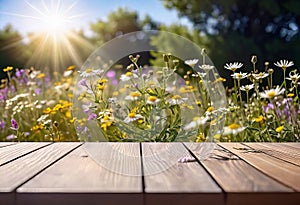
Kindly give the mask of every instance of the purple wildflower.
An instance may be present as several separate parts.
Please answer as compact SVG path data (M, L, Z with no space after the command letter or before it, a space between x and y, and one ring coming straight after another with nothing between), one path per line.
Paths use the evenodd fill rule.
M6 126L6 122L2 120L0 122L0 129L4 129Z
M88 87L86 80L87 79L82 79L77 83L80 85L86 87Z
M96 118L98 116L94 113L93 113L88 116L88 120L92 120Z
M108 71L106 75L108 78L114 78L116 76L116 72L111 70L112 71Z
M13 117L11 120L11 129L16 130L18 130L19 127L17 122Z
M17 138L17 136L13 134L11 134L7 136L6 139L7 140L12 140Z
M40 95L42 91L40 88L36 88L34 91L36 95Z
M267 106L263 106L263 109L266 114L267 112L268 114L269 110L273 110L274 109L274 105L272 103L268 103L268 105Z

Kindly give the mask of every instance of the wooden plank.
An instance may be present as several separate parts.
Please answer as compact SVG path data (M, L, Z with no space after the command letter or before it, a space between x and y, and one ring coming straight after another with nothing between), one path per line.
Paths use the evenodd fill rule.
M181 143L142 143L142 150L145 186L146 197L145 195L146 204L199 204L200 200L204 204L208 203L211 204L223 204L223 195L222 191L214 181L202 167L197 162L183 163L178 163L178 159L185 156L190 157L189 153Z
M226 204L257 204L255 205L263 204L278 204L291 201L290 195L294 191L260 172L241 159L219 146L217 145L209 158L201 161L203 165L210 174L226 193ZM188 148L200 159L203 157L198 155L206 146L210 146L206 143L185 143ZM257 195L262 196L263 200L258 200ZM271 192L276 192L270 195L274 197L269 197ZM279 197L282 200L278 200ZM245 199L247 200L240 200Z
M17 190L17 200L18 204L54 204L58 205L70 204L74 205L79 204L143 204L143 195L141 171L140 147L138 143L89 143L84 147L80 147L58 162L19 188ZM128 170L132 170L132 174L130 175ZM93 154L92 158L87 151Z
M298 166L300 166L300 150L297 149L292 147L285 144L277 143L242 143L245 144L247 146L271 156L278 158L285 161L289 162Z
M239 143L222 143L219 145L237 155L241 158L246 161L251 165L267 175L286 185L295 190L299 192L300 190L300 167L265 154L260 152L256 152L248 147Z
M300 143L298 142L296 143L281 143L279 144L283 144L297 149L300 150Z
M279 192L293 192L293 190L279 183L273 179L265 175L254 168L247 163L231 153L219 146L217 146L213 152L210 158L201 162L210 174L213 177L226 193L243 192L243 193L256 192L270 192L274 191ZM201 148L207 145L204 143L185 143L195 156L199 157L198 152Z
M18 143L12 146L7 146L0 149L0 166L6 163L23 156L34 151L39 149L50 144L51 143L45 142L21 142L23 143Z
M11 142L0 142L0 148L4 147L15 144L17 143Z
M0 167L0 192L10 192L17 188L20 185L44 169L52 163L64 156L68 152L77 147L81 143L54 143L50 145L29 154L21 158L19 158L11 162Z

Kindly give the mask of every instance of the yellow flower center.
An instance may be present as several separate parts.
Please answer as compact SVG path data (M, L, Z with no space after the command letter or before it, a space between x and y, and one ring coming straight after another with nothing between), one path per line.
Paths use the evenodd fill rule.
M208 112L212 112L214 109L214 107L210 106L212 107L208 107L207 110Z
M93 70L90 68L89 68L84 71L87 73L91 73Z
M138 92L132 92L131 91L130 96L135 97L139 97L141 94Z
M177 100L182 99L181 96L177 95L176 95L171 98Z
M157 98L156 96L150 96L148 99L149 101L154 102L158 99Z
M130 118L135 118L136 116L136 114L134 113L129 113L128 116Z
M232 123L234 124L231 124L227 127L232 130L240 128L240 125L238 124Z
M268 97L272 98L275 97L276 93L275 91L270 91L267 93Z
M128 77L132 76L132 72L126 72L125 76L126 75Z

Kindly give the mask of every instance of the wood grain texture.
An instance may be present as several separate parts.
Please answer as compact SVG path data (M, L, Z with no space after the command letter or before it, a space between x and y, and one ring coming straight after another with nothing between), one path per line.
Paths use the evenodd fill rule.
M289 146L297 149L300 150L300 142L296 142L298 143L279 143L284 145L286 146Z
M39 143L33 142L21 142L23 143L19 143L9 146L2 147L0 150L0 166L8 162L18 158L36 150L42 147L49 145L51 143L45 142L47 143L41 142L37 142Z
M287 162L289 162L298 166L300 166L300 150L291 146L289 146L279 143L244 143L245 145L250 147L254 149L262 152L266 154L283 160Z
M54 162L62 157L68 152L78 146L81 143L55 143L50 145L31 153L26 155L11 162L0 167L0 192L10 192L16 189L20 185L28 180Z
M241 193L262 192L293 192L293 190L285 186L260 172L256 169L251 166L247 163L231 153L219 146L217 146L210 157L206 160L202 161L201 162L211 175L223 189L227 193L236 193L243 192ZM199 148L207 145L204 143L186 143L190 150L198 157L198 152Z
M241 158L260 171L282 183L299 192L300 190L300 167L284 161L268 155L260 152L256 152L248 147L239 143L223 143L219 145L228 150L236 154Z
M15 144L14 142L0 142L0 148L4 147Z
M19 188L17 191L18 204L40 204L44 202L43 204L107 204L142 204L143 196L140 154L139 143L90 143L87 150L94 154L94 160L91 156L85 149L87 148L82 146L72 152L67 156ZM123 167L117 171L126 171L134 169L134 174L137 170L133 167L139 167L139 175L134 176L120 173L109 169L107 162L111 163L112 169L115 166ZM117 152L112 151L106 152L113 147ZM126 158L128 154L135 157ZM52 195L56 197L48 197Z
M206 203L209 198L211 204L221 203L223 195L221 190L218 186L201 166L196 162L182 163L178 163L178 159L185 156L190 156L189 152L186 149L181 143L142 143L142 150L145 186L146 198L146 204L199 204L199 202Z

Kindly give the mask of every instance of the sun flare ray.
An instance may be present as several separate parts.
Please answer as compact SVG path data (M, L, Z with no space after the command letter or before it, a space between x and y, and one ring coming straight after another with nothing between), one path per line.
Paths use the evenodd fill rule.
M78 3L78 0L76 0L66 3L66 1L56 0L47 1L43 0L34 3L29 0L24 0L24 2L27 7L26 13L2 12L0 11L1 14L16 16L26 20L29 19L30 25L36 25L37 30L33 30L33 33L27 34L26 43L24 39L19 42L13 42L0 49L9 49L12 47L16 47L18 43L23 43L28 44L29 52L31 53L30 57L25 66L33 66L39 69L47 69L44 71L50 74L54 71L63 71L68 66L72 65L81 66L86 57L86 55L92 52L96 47L84 37L80 31L71 30L70 25L75 25L74 22L78 19L82 18L85 14L74 12ZM81 54L85 51L85 55Z

